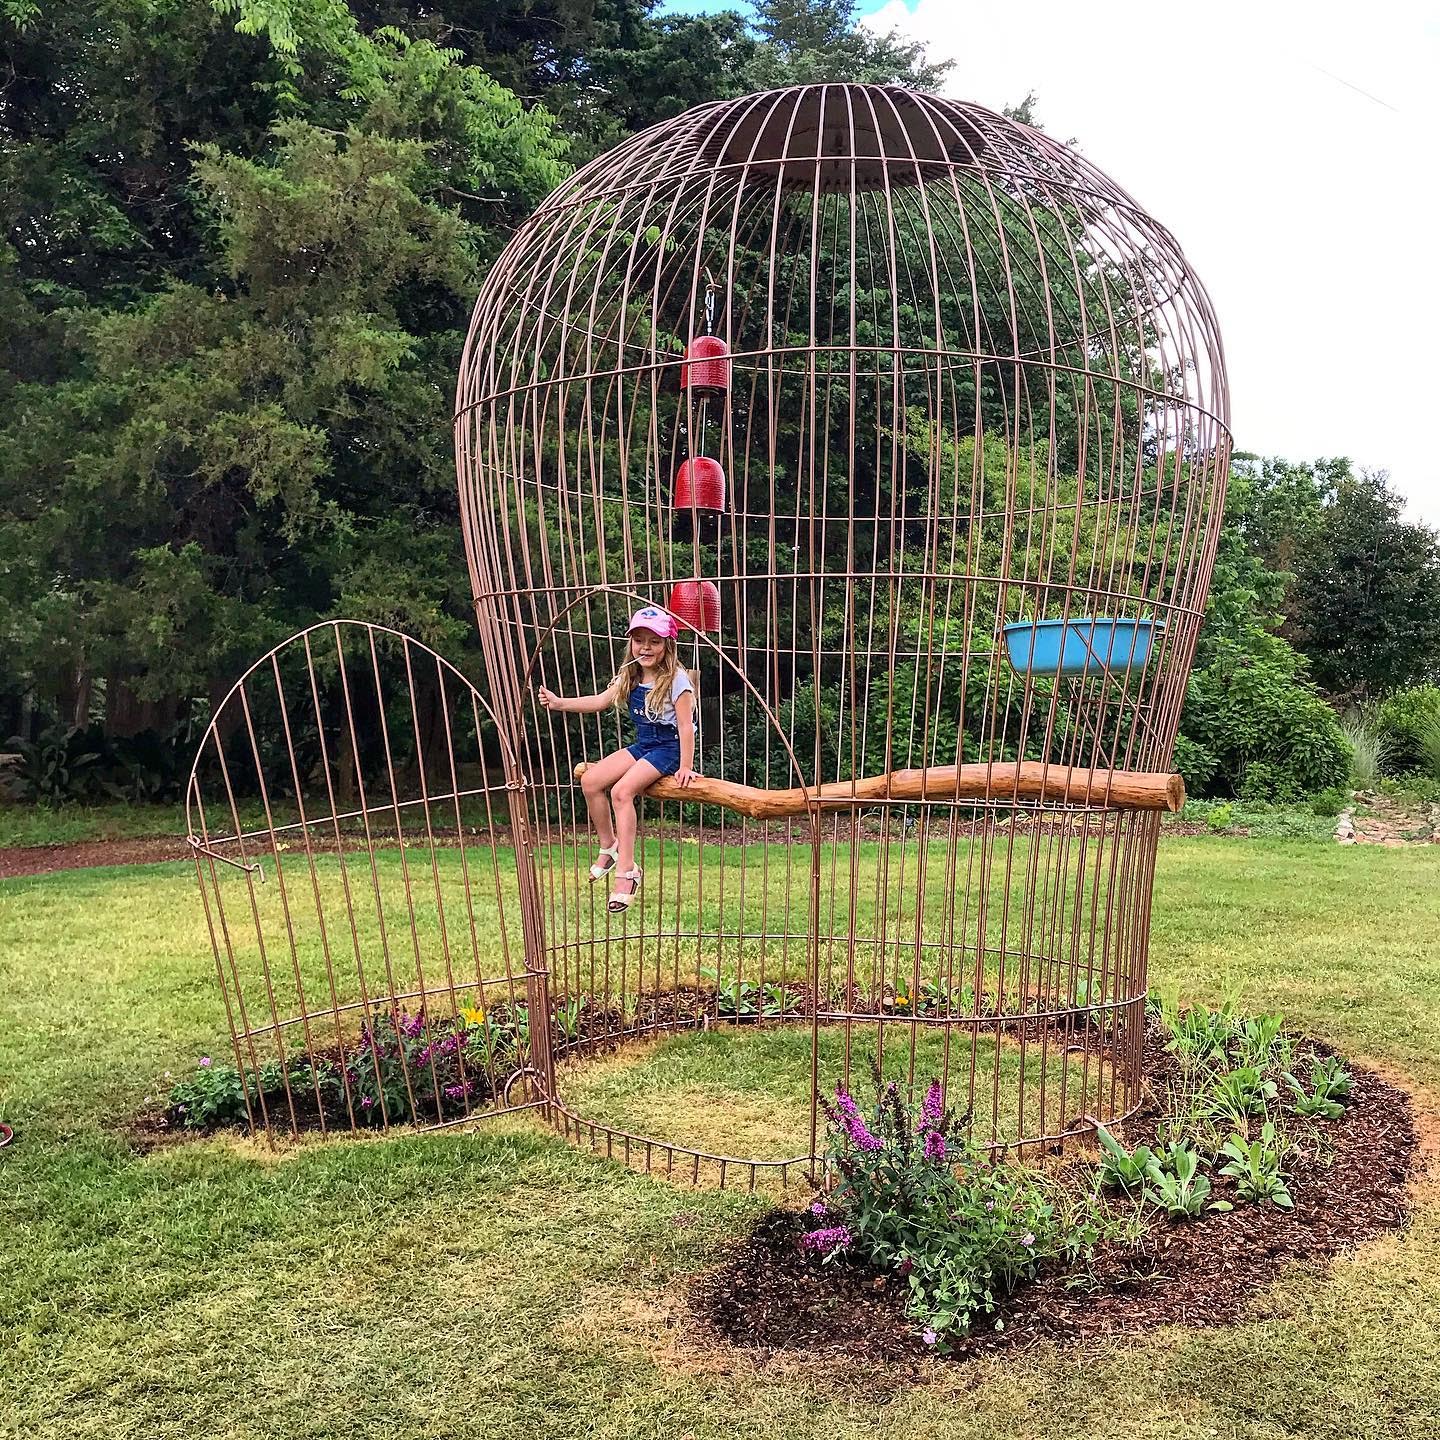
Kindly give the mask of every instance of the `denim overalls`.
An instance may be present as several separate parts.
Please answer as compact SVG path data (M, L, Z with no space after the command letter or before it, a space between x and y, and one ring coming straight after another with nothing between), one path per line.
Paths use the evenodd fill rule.
M636 741L626 748L633 757L648 761L663 775L673 775L679 768L681 752L679 731L676 725L656 722L646 714L645 703L651 687L637 684L629 697L629 715L636 728Z

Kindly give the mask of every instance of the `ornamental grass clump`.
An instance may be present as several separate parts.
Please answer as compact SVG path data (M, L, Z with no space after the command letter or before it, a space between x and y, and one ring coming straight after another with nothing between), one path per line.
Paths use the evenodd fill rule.
M875 1102L864 1108L842 1087L826 1105L828 1160L841 1178L829 1200L811 1207L808 1232L799 1243L828 1262L846 1255L906 1278L909 1289L908 1313L921 1324L924 1343L944 1349L948 1338L965 1334L979 1317L994 1313L1002 1297L1056 1256L1072 1259L1094 1247L1104 1223L1092 1206L1077 1211L1074 1197L1061 1195L1055 1183L1021 1165L996 1163L967 1133L968 1116L957 1117L944 1106L940 1083L931 1083L918 1107L907 1101L897 1084L875 1078Z

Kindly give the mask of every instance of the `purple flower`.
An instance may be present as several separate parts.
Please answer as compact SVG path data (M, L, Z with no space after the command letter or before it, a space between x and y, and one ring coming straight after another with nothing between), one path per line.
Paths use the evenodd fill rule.
M883 1143L870 1132L853 1099L843 1087L836 1085L836 1109L841 1117L843 1127L851 1143L858 1149L864 1151L875 1151L883 1148Z
M1035 1242L1035 1237L1033 1233L1027 1233L1021 1240L1022 1245L1028 1248L1033 1246Z
M831 1255L849 1246L852 1242L851 1232L843 1226L812 1231L801 1238L800 1244L803 1249L825 1252L827 1258Z
M844 1124L847 1136L856 1149L871 1152L883 1149L883 1142L870 1131L865 1122L858 1114L846 1116Z
M988 1212L993 1212L995 1208L995 1203L993 1199L991 1200L987 1200L985 1204L985 1210Z
M938 1341L939 1337L937 1333L933 1328L927 1327L922 1333L921 1337L924 1344L931 1346L935 1345Z
M425 1012L423 1008L413 1017L404 1017L399 1024L400 1031L408 1038L417 1038L425 1028Z
M212 1058L209 1056L202 1056L199 1061L199 1066L202 1068L208 1068L212 1066L213 1062Z
M943 1112L943 1102L940 1082L936 1079L927 1089L920 1112L920 1128L933 1128L941 1119Z
M826 1213L826 1205L822 1202L818 1201L813 1203L809 1208L809 1212L813 1215L819 1217L823 1217Z
M361 1109L369 1109L375 1104L373 1097L366 1095L361 1097L360 1102Z
M926 1133L924 1141L923 1154L926 1160L937 1162L944 1162L946 1155L946 1144L943 1136L937 1131L932 1130Z
M455 1084L444 1088L444 1096L453 1101L463 1100L469 1092L470 1086L466 1084Z

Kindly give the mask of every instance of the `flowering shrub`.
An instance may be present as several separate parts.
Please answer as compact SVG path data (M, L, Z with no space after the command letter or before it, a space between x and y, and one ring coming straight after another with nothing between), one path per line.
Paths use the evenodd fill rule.
M177 1123L189 1128L211 1128L240 1123L246 1119L246 1088L239 1073L234 1067L215 1064L210 1056L203 1056L193 1077L177 1082L170 1092L170 1110Z
M454 1017L430 1018L424 1010L379 1013L360 1029L357 1040L320 1056L268 1060L247 1075L203 1056L195 1074L176 1083L170 1090L168 1112L173 1123L190 1129L212 1129L245 1121L248 1101L257 1118L261 1110L288 1117L291 1103L300 1122L322 1117L325 1123L373 1125L456 1118L494 1094L507 1075L526 1064L530 1041L528 1012L524 1005L467 1006ZM561 1047L579 1036L583 1000L559 1007L555 1027Z
M1050 1181L1023 1166L996 1163L968 1136L966 1121L945 1110L939 1082L930 1084L918 1108L907 1101L894 1081L882 1085L877 1078L875 1103L864 1111L844 1088L826 1105L828 1154L841 1179L829 1201L810 1207L813 1227L800 1243L828 1261L847 1254L906 1277L910 1289L909 1313L922 1324L925 1343L943 1347L947 1336L966 1333L979 1315L992 1313L1003 1296L1048 1258L1084 1254L1100 1237L1099 1223L1088 1208L1079 1218Z

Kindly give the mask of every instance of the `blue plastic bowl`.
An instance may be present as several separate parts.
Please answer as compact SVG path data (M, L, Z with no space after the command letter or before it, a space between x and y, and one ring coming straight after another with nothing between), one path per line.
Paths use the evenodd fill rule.
M1107 666L1114 673L1137 672L1149 658L1153 636L1164 629L1164 621L1078 617L1067 620L1045 620L1007 624L1004 631L1010 665L1019 673L1040 676L1101 676Z

